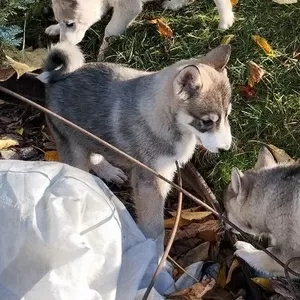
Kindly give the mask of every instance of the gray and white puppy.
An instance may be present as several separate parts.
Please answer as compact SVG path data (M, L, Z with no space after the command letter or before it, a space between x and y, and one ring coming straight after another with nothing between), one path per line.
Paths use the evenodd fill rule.
M60 35L60 41L67 41L74 44L79 43L83 38L87 30L104 16L110 8L113 8L113 15L105 30L104 38L99 53L99 57L100 59L108 45L107 39L112 36L118 36L124 33L126 29L142 10L143 3L153 1L155 0L52 0L52 5L55 17L58 24L49 26L45 32L49 35ZM234 19L231 2L230 0L214 0L219 12L220 18L219 28L223 30L227 29L232 26ZM162 7L168 9L177 10L183 6L193 2L195 0L162 0Z
M62 42L53 47L47 59L44 71L38 78L47 83L47 97L46 104L48 108L115 146L153 169L172 181L176 168L175 161L183 165L192 157L197 142L212 152L217 152L222 149L226 150L230 148L232 139L228 116L231 110L231 89L225 68L230 56L230 46L224 45L217 47L203 57L180 61L166 68L156 72L145 72L110 63L84 63L83 56L78 47ZM127 179L123 170L130 174L139 226L147 237L160 238L159 254L163 249L162 241L164 232L163 219L164 201L170 189L168 184L107 148L56 119L48 116L47 122L55 138L59 155L61 161L87 171L92 169L103 179L120 183Z
M253 170L249 170L243 173L237 169L232 169L232 175L231 182L225 194L224 204L226 212L227 218L233 223L249 234L258 235L264 234L270 236L272 241L272 245L268 250L272 252L275 256L285 263L291 258L296 256L300 256L300 165L296 163L277 164L272 154L267 148L263 147L259 153L258 160ZM249 243L238 241L235 245L237 249L235 254L243 259L251 266L260 271L276 276L284 276L284 269L270 257L262 251L256 249ZM296 271L300 271L300 263L293 263L289 266Z

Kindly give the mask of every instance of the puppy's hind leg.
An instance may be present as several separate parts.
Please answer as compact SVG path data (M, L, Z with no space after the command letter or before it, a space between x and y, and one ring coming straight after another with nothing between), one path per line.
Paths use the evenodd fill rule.
M142 10L142 0L127 0L125 1L117 1L117 2L113 9L113 14L111 19L105 29L105 32L102 44L100 48L98 56L98 60L102 60L104 56L105 51L108 46L108 38L112 36L119 36L124 33L126 29Z

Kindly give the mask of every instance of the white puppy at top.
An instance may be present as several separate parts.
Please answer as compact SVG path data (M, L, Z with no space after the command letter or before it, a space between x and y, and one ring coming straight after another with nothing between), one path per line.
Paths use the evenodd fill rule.
M153 0L52 0L52 5L55 17L58 24L49 26L45 32L49 35L60 35L60 41L67 41L73 44L79 43L83 38L87 30L104 16L110 8L113 8L113 14L111 19L105 29L104 39L100 48L100 53L106 49L108 44L107 41L110 36L119 36L124 33L126 29L142 10L143 3L155 1ZM231 27L234 21L234 17L230 0L214 0L218 10L220 18L219 27L221 30L225 30ZM182 7L193 2L195 0L163 0L161 6L166 9L177 10Z

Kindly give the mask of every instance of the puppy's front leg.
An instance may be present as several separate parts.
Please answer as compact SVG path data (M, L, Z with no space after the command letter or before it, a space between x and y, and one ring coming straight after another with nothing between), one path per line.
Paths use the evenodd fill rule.
M220 19L219 25L219 29L224 30L226 30L230 28L233 24L234 20L234 15L232 9L232 5L230 0L214 0L215 3L217 7L219 13Z
M141 0L127 0L125 1L119 1L113 9L113 14L111 19L105 29L105 32L102 44L101 44L98 56L98 60L102 60L105 52L108 46L108 41L109 37L115 36L119 36L124 33L126 29L129 25L137 16L142 10L142 4Z
M264 252L255 248L251 244L242 241L238 241L235 245L236 248L235 255L241 258L245 261L256 270L271 274L277 276L284 276L284 269L280 265ZM281 260L282 256L280 252L275 250L275 248L268 248L268 250Z
M157 259L161 258L164 249L163 245L164 237L164 204L165 198L163 194L160 189L159 183L157 178L153 175L147 171L142 169L139 167L135 167L132 171L131 178L133 193L138 221L138 225L146 237L155 239L157 244Z

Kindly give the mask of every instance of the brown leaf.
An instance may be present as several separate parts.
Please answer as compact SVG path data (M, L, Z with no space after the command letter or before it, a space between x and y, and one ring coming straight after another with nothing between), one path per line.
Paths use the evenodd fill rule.
M222 44L229 44L230 42L234 37L234 35L232 34L228 34L230 35L226 35L222 38L221 43Z
M212 242L216 242L219 240L219 236L221 225L220 221L218 220L209 220L203 223L193 223L189 225L183 230L178 230L177 235L176 233L175 241L184 238L192 238L196 237L199 238L204 241Z
M181 216L181 218L187 221L200 221L211 215L212 213L208 211L200 211L196 212L182 211ZM174 212L170 212L171 215L175 216L177 214Z
M174 217L164 220L164 226L166 229L170 229L173 228L173 227L175 223L175 219L177 218ZM179 224L179 228L183 226L189 225L191 222L181 218Z
M59 161L59 159L57 151L47 151L46 153L45 151L44 158L47 161Z
M231 281L232 275L235 269L239 267L240 265L238 259L235 258L232 263L228 272L228 274L226 280L226 285Z
M248 80L248 84L250 87L254 87L256 83L259 83L265 73L265 70L254 62L253 61L249 61L248 64L249 75Z
M274 288L273 290L272 285L269 279L267 278L265 278L255 277L250 279L253 281L265 290L265 291L270 292L274 292Z
M209 252L210 244L209 242L205 242L187 252L183 259L182 263L183 267L186 267L196 262L203 261L207 260L209 257Z
M238 4L239 0L231 0L232 7L233 7Z
M215 280L213 279L208 280L210 281L204 282L200 282L195 284L189 288L183 290L178 292L176 292L169 296L168 299L173 299L173 300L177 299L188 300L201 300L203 295L213 288L215 284Z
M216 283L217 282L223 289L226 285L226 265L222 265L219 271L217 279Z
M173 32L171 28L163 21L160 19L154 19L147 22L150 24L156 24L158 28L158 31L160 35L166 38L173 38Z
M7 66L9 67L4 67L0 69L0 82L6 81L7 80L14 75L15 71L11 66Z
M256 92L254 88L248 85L241 85L239 86L240 94L244 97L250 99L251 99L255 98L256 94Z
M24 74L28 72L31 72L35 70L35 68L33 67L31 67L23 63L16 61L10 57L6 55L6 57L7 61L12 68L16 71L17 75L17 79Z
M288 162L294 162L294 161L284 150L277 147L271 144L266 144L267 147L274 157L277 163Z

